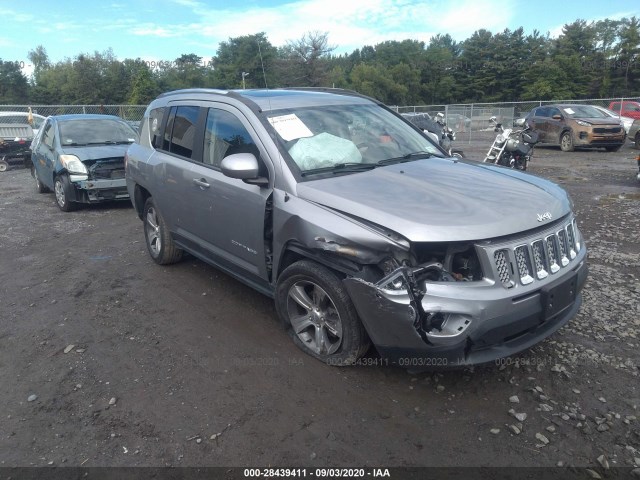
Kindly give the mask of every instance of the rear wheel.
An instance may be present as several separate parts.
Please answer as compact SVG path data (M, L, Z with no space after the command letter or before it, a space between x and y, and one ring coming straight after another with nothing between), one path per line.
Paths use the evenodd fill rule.
M60 209L65 212L69 212L77 209L77 204L69 199L69 195L68 193L71 188L73 188L70 184L68 177L65 175L60 175L55 178L54 185L54 191L56 199L56 203Z
M157 263L161 265L176 263L182 258L183 250L176 246L165 223L163 218L154 202L152 197L149 197L145 203L143 212L144 232L147 248L152 259Z
M320 264L306 260L302 260L290 265L279 278L276 293L276 307L278 314L288 330L295 344L308 354L330 365L341 366L352 364L368 350L370 342L353 304L340 280L335 273Z
M560 139L560 146L561 150L565 152L569 152L574 151L574 146L572 137L572 133L569 131L565 131L562 135Z

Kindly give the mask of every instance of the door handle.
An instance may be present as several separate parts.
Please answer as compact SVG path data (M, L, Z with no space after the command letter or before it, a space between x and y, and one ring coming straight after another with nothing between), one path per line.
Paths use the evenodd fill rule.
M201 188L209 188L210 186L210 184L206 182L206 180L202 178L201 179L195 178L193 179L193 183L197 185Z

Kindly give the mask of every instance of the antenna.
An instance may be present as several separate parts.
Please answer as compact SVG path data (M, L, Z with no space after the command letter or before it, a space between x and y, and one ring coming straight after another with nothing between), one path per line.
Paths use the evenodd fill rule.
M257 41L259 52L261 63L263 75L264 82L265 84L265 88L268 89L268 88L264 66L263 58L261 52L260 42L258 39Z

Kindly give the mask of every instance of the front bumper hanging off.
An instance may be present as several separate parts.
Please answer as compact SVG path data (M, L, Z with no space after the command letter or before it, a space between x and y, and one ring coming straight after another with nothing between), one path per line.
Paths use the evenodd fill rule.
M371 339L380 354L392 364L411 369L464 366L489 362L526 350L558 330L577 314L582 301L580 292L587 278L586 248L583 244L560 269L549 275L541 275L534 280L507 286L490 279L473 282L422 282L416 287L421 293L420 299L412 293L413 288L400 281L401 288L389 288L389 278L393 278L393 273L375 284L353 277L344 280L345 286ZM487 256L492 257L503 246L492 246ZM521 242L516 242L516 249L522 248ZM528 239L530 244L540 240Z

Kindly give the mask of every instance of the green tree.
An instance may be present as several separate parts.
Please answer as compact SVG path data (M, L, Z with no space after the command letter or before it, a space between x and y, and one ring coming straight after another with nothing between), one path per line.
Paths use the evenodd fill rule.
M278 74L275 69L275 65L278 51L268 40L264 32L260 33L232 38L220 44L214 61L213 82L218 88L238 88L242 86L242 73L245 72L245 83L247 88L261 88L274 86L280 84Z
M0 103L9 104L17 104L27 102L28 96L28 81L26 77L22 72L19 64L15 62L0 60Z
M329 68L329 55L336 48L328 44L328 33L315 32L306 32L300 39L287 42L287 47L279 52L287 60L287 64L293 77L297 80L297 85L314 87L321 86L326 86L327 75Z

